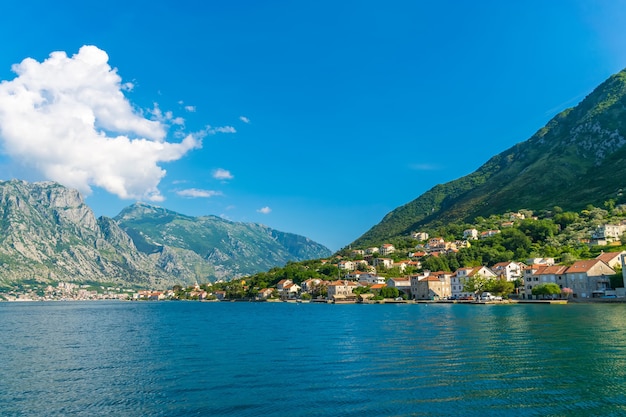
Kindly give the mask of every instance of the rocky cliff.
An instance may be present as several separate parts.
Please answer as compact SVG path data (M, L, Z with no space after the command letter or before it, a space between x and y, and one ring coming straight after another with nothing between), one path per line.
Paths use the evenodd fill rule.
M111 219L103 218L97 219L77 191L51 182L32 183L16 180L0 182L0 284L26 280L49 282L64 280L83 282L90 281L124 283L143 285L156 285L171 280L170 276L154 266L148 257L137 251L130 237Z

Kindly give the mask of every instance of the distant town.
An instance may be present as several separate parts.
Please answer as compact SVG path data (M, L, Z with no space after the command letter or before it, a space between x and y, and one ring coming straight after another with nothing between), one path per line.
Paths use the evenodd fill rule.
M590 247L602 248L592 259L572 259L559 263L552 257L531 257L524 262L514 261L502 261L491 264L457 268L453 271L433 270L432 265L443 265L436 262L470 248L481 241L492 240L507 232L499 229L478 230L472 227L462 231L462 239L447 241L442 237L431 237L425 232L413 232L406 241L418 243L398 248L392 243L361 249L347 249L329 258L294 263L249 277L161 289L126 288L95 283L58 282L49 284L32 281L22 282L15 287L0 293L0 301L48 301L119 300L140 301L144 300L265 301L347 303L447 301L503 302L518 300L625 300L625 258L624 241L626 222L622 221L615 224L598 224L586 244ZM500 223L505 228L525 219L523 213L509 213L509 219Z

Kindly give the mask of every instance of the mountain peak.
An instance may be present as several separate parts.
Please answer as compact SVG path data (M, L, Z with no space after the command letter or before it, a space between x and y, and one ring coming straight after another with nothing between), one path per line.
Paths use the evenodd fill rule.
M390 212L377 224L352 244L356 246L379 242L390 237L405 235L417 229L455 222L468 222L477 217L522 209L541 210L559 206L567 210L579 210L588 204L599 205L611 198L618 203L626 202L621 190L624 186L622 179L626 177L626 69L609 78L595 89L576 106L560 112L526 141L517 144L490 159L473 173L445 184L437 185L414 200Z
M226 221L214 216L191 217L156 206L140 203L129 206L113 219L105 217L97 219L78 191L53 182L30 183L20 180L0 181L0 288L25 280L44 282L104 282L147 287L204 282L219 278L227 279L263 271L289 262L326 256L331 253L328 249L303 237L241 223Z

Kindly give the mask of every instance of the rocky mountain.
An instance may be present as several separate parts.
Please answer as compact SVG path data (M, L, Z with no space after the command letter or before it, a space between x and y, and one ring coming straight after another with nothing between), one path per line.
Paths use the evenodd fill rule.
M170 275L158 269L148 257L137 251L132 240L113 220L105 218L96 219L91 209L86 205L78 192L51 182L32 183L16 180L0 182L0 287L19 281L30 281L49 282L65 280L88 282L103 282L145 285L157 285L172 280Z
M18 180L0 181L0 288L9 286L17 282L53 282L60 281L113 283L119 285L129 285L159 287L241 276L283 265L287 262L329 255L328 249L301 236L279 232L260 225L229 222L215 217L193 218L159 208L138 204L126 209L115 219L104 217L97 218L78 192L53 182L30 183Z
M617 203L626 202L623 192L626 182L626 69L612 76L598 87L579 104L560 113L530 138L493 157L476 171L462 178L436 186L414 200L390 212L376 225L354 242L353 246L376 244L391 237L405 235L413 231L452 222L470 222L476 217L523 209L542 210L558 206L564 209L577 211L589 204L600 206L606 201L612 200Z
M114 220L130 235L141 253L150 255L165 251L167 256L161 255L158 264L162 269L183 268L176 270L176 274L209 276L219 278L249 275L258 272L268 270L278 265L282 266L287 262L325 257L332 254L329 249L302 236L281 232L259 224L233 222L214 216L190 217L163 208L137 203L123 210ZM185 265L193 265L194 271L184 270Z

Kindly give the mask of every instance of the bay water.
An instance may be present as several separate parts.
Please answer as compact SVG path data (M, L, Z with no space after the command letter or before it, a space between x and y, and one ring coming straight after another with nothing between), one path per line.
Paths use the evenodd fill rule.
M510 305L420 304L383 305L351 305L225 302L29 302L0 304L0 416L490 416L626 416L626 304Z

